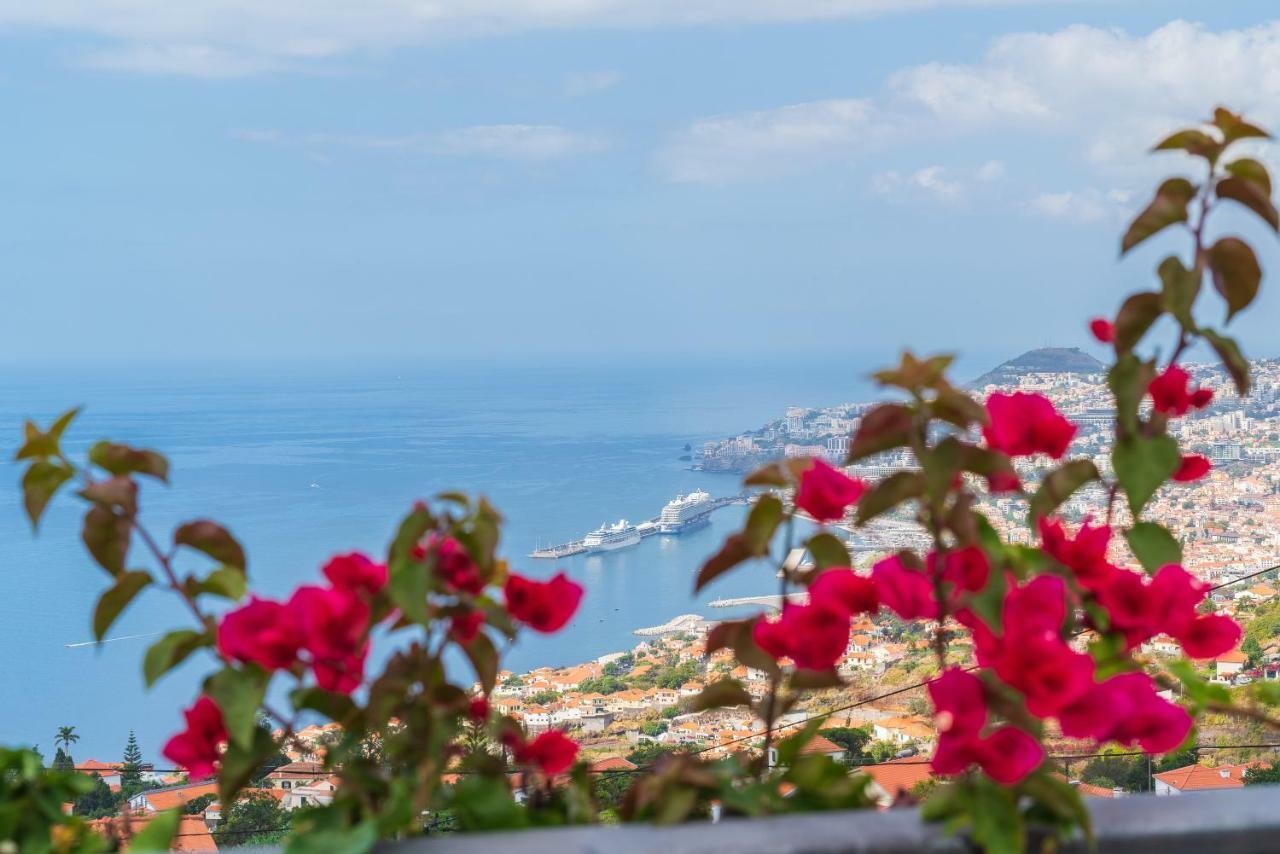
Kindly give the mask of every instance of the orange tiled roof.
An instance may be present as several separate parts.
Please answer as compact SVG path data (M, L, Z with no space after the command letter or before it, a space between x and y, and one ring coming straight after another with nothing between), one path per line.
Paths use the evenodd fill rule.
M216 780L202 780L168 788L150 790L138 793L144 796L153 809L157 811L162 811L174 808L185 804L207 794L217 794L218 787Z
M218 848L201 815L181 815L177 834L173 840L171 851L180 852L217 852ZM111 817L93 820L89 823L92 828L109 839L115 838L127 842L154 818L153 814L135 813L125 817Z
M613 756L600 759L593 762L590 767L592 772L611 771L627 771L636 769L638 766L623 757L617 756Z
M1213 767L1196 764L1154 774L1156 779L1180 791L1192 791L1243 787L1243 770L1237 775L1233 774L1233 766Z
M931 766L928 762L913 756L872 765L864 766L861 770L871 776L878 786L891 796L896 796L901 792L906 792L919 783L931 778L933 774Z

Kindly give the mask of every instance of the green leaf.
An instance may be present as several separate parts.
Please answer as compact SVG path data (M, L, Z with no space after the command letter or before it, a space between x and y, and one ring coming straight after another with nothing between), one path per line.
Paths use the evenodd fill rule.
M482 631L475 636L469 643L461 646L476 672L484 693L488 694L493 688L496 681L499 665L499 655L490 638Z
M1083 832L1090 849L1093 844L1093 833L1090 815L1077 788L1070 784L1067 780L1041 770L1027 777L1020 786L1023 792L1031 798L1038 807L1057 818L1060 824L1066 827L1079 827Z
M257 717L262 705L269 676L255 665L248 665L243 668L226 667L210 676L204 686L206 692L217 704L221 710L230 741L246 748L252 746L254 733L257 729Z
M148 475L164 482L168 480L169 464L167 459L156 451L143 449L135 449L127 445L103 441L99 441L90 448L88 456L91 463L117 476L136 474Z
M80 491L80 496L104 508L113 509L117 508L126 516L136 515L138 508L137 499L138 491L136 483L129 477L118 476L93 482Z
M400 609L405 616L418 623L426 623L429 617L427 598L430 584L430 578L427 567L420 562L408 557L394 558L389 568L388 595L394 605Z
M1182 564L1182 549L1180 544L1167 529L1158 523L1142 521L1134 524L1126 533L1126 538L1132 551L1147 572L1153 574L1162 567L1169 564Z
M324 690L318 687L302 687L291 692L290 701L295 710L305 709L318 712L333 721L341 723L355 717L360 710L349 696Z
M1064 464L1046 475L1030 502L1030 523L1033 527L1038 519L1052 513L1077 490L1086 484L1099 479L1100 476L1093 462L1088 460L1074 460Z
M753 701L752 697L737 679L723 679L709 685L690 701L690 710L695 712L718 708L741 706L750 706Z
M145 684L149 688L163 675L186 659L193 652L203 647L212 645L212 640L207 634L189 630L178 630L167 634L149 648L144 657L143 669Z
M1154 147L1152 151L1171 150L1184 150L1190 154L1203 157L1211 161L1216 161L1225 145L1202 131L1194 129L1187 129L1176 132L1163 140Z
M1280 216L1268 193L1264 193L1259 183L1232 175L1220 179L1215 187L1215 191L1218 197L1232 200L1248 208L1267 223L1275 231L1280 231Z
M1227 172L1233 176L1254 184L1260 194L1267 197L1272 196L1272 183L1267 169L1261 162L1250 158L1240 158L1224 166Z
M973 824L972 836L987 854L1023 854L1026 850L1026 828L1017 806L1017 794L984 778L978 778L973 785L973 806L969 816Z
M1254 252L1246 242L1234 237L1224 237L1208 249L1208 262L1211 269L1216 290L1223 296L1228 305L1227 322L1231 320L1233 316L1253 302L1260 287L1262 272Z
M975 423L984 423L986 419L986 410L982 405L964 392L949 385L939 388L934 399L930 404L930 409L934 417L941 419L965 430Z
M1243 397L1248 395L1251 387L1251 376L1249 363L1243 355L1236 340L1210 329L1205 329L1200 332L1214 349L1228 373L1231 377L1239 395Z
M516 828L526 826L529 820L528 812L514 802L508 781L503 777L494 777L475 774L463 776L455 786L451 804L462 830L488 830Z
M1225 686L1208 682L1199 676L1191 662L1184 659L1176 659L1166 663L1167 668L1183 685L1185 694L1194 704L1203 705L1210 703L1232 704L1232 696Z
M128 848L129 854L137 854L137 852L167 852L171 850L179 829L182 813L179 808L156 813L148 822L145 827L134 836Z
M1185 329L1195 329L1195 324L1192 314L1192 309L1201 287L1201 276L1187 269L1177 256L1169 256L1160 263L1157 271L1163 285L1162 293L1164 309L1174 316Z
M1139 419L1140 404L1156 374L1154 362L1149 361L1145 362L1132 353L1125 353L1117 358L1116 362L1108 373L1108 383L1116 402L1117 417L1121 430L1121 436L1137 432Z
M63 485L74 476L75 471L73 467L63 462L37 459L29 466L22 479L24 507L33 529L37 528L40 519L49 502Z
M1196 187L1184 178L1172 178L1165 181L1159 186L1153 199L1145 209L1137 215L1122 239L1121 254L1126 253L1135 246L1170 225L1188 220L1187 207L1196 194Z
M860 526L882 514L890 511L906 501L924 494L925 482L923 475L917 472L899 471L888 476L863 495L857 506L857 522Z
M101 506L95 505L88 510L83 518L82 539L87 549L96 562L114 576L123 572L130 542L131 524L129 520Z
M313 830L291 834L285 842L284 854L366 854L373 849L378 840L378 832L376 823L372 821L365 821L353 827L347 828L336 827Z
M192 577L187 579L183 586L189 595L196 596L204 594L215 595L234 601L242 599L247 591L247 580L243 571L238 567L220 566L203 579Z
M1181 459L1177 442L1166 434L1148 438L1135 435L1126 437L1115 444L1112 454L1113 467L1119 482L1127 497L1132 514L1137 520L1143 508L1158 488L1168 480L1179 466Z
M903 352L898 367L873 373L873 378L882 385L898 387L911 392L919 392L925 389L938 388L945 382L945 371L954 360L954 355L940 355L919 359L910 352Z
M425 504L418 502L404 518L398 527L396 535L389 548L389 564L404 559L410 558L413 550L435 523L434 517Z
M116 577L115 584L101 595L97 603L93 617L93 631L96 640L101 641L106 633L124 609L130 604L137 594L152 582L152 576L144 571L125 571Z
M1133 350L1154 323L1166 309L1162 293L1144 291L1133 294L1122 303L1115 320L1114 346L1118 354L1124 354Z
M845 464L849 464L881 452L909 444L913 418L912 410L902 404L888 403L875 406L862 417L851 441Z
M700 591L716 578L742 563L756 557L743 534L735 533L727 537L719 550L706 560L698 572L695 581L695 592Z
M757 498L749 513L743 531L748 548L756 555L766 555L773 536L785 516L785 510L780 499L773 495L765 494Z
M1237 140L1247 138L1257 138L1270 139L1271 135L1261 128L1245 120L1240 115L1221 107L1215 108L1213 123L1222 131L1224 142L1228 144Z
M246 744L231 739L221 758L221 765L218 777L219 800L223 804L232 804L236 797L267 759L280 750L268 730L254 725L252 729L251 740Z
M27 420L24 425L24 442L15 455L15 461L33 458L60 457L60 440L67 427L80 411L78 407L65 412L56 419L47 431L42 431L34 422Z
M805 545L814 560L816 568L820 570L832 567L847 567L851 565L849 553L843 542L839 538L828 532L821 532L811 537L806 541Z
M796 669L791 672L788 685L792 691L800 692L838 688L845 685L836 668L832 667L825 670Z
M778 663L755 643L753 637L753 627L760 617L756 617L743 620L725 621L715 625L708 634L705 647L708 655L722 648L732 649L739 663L762 671L775 678L781 673Z
M219 563L247 571L247 561L243 548L225 527L214 521L202 519L182 524L175 530L173 538L175 545L185 546L204 553Z

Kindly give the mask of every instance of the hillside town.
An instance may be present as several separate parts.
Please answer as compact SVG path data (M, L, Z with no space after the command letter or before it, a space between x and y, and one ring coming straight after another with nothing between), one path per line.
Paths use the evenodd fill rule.
M1173 425L1183 447L1212 459L1215 469L1198 482L1171 484L1156 497L1149 514L1166 522L1185 547L1187 569L1214 586L1212 608L1234 616L1247 628L1241 647L1200 665L1204 677L1226 689L1280 678L1280 570L1258 572L1280 561L1280 361L1254 362L1256 390L1247 401L1234 397L1219 369L1196 366L1196 380L1219 390L1212 406ZM660 629L649 629L633 647L572 666L501 673L488 701L494 710L517 719L532 734L556 728L570 732L599 777L624 776L672 751L694 751L711 758L765 749L761 722L746 706L695 711L690 704L706 686L725 677L738 679L757 700L769 691L766 673L737 664L729 652L704 653L711 621L688 614ZM937 735L920 683L937 671L931 648L934 625L907 625L885 611L855 618L838 669L847 685L815 694L780 719L784 734L817 717L823 726L802 751L826 755L871 778L870 789L881 806L922 792L934 782L928 761ZM1200 751L1180 751L1151 764L1089 752L1092 746L1060 738L1050 740L1064 776L1086 796L1112 798L1143 790L1171 796L1202 790L1240 787L1272 773L1269 751L1228 747L1259 741L1238 723L1208 716L1198 733ZM1111 411L1105 377L1075 351L1066 351L1071 370L1054 370L1054 359L1039 351L1008 363L970 388L979 399L995 389L1035 391L1049 396L1080 428L1071 450L1106 471ZM822 456L841 464L865 403L823 409L795 409L761 429L705 446L698 456L706 470L738 471L770 458ZM326 747L339 735L331 725L303 729L246 795L282 817L302 806L328 803L340 772L324 765ZM215 783L154 774L142 769L146 787L131 791L119 814L98 819L108 833L127 815L136 823L177 804L186 807L184 842L190 850L215 850L217 833L226 830L227 809L217 801ZM864 530L842 525L857 569L899 547L919 545L908 519L889 517ZM986 500L982 509L1005 536L1028 543L1024 502L1002 497ZM1106 494L1085 490L1061 508L1069 522L1106 516ZM912 462L899 453L850 467L850 473L872 478ZM123 765L90 760L77 766L94 772L113 793L121 792ZM1179 646L1159 636L1142 646L1142 653L1155 662L1179 656ZM972 661L967 636L953 636L947 654L952 661ZM1117 538L1115 561L1132 563ZM1030 467L1018 473L1032 483L1041 473ZM777 608L777 598L761 597L762 606Z

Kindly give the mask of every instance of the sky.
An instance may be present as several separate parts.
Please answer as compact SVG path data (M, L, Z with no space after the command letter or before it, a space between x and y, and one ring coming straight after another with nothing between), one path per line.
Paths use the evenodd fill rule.
M0 0L0 108L8 119L0 148L0 361L231 359L663 359L803 355L887 359L901 347L1002 355L1045 344L1087 346L1086 319L1113 312L1124 294L1151 282L1160 257L1187 244L1171 234L1119 260L1119 233L1161 175L1195 167L1179 155L1145 153L1164 132L1205 118L1219 102L1280 129L1280 26L1273 3L926 0L272 0ZM1234 323L1252 355L1279 356L1280 300L1265 287L1256 309ZM1276 238L1227 210L1210 230L1243 233L1257 244L1264 269L1276 267Z

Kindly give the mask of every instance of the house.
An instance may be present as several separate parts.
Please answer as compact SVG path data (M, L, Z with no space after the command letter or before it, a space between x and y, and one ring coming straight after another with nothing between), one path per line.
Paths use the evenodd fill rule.
M1241 672L1247 662L1247 656L1238 649L1219 656L1215 659L1217 678L1226 679L1232 677Z
M1276 589L1265 583L1259 583L1237 593L1234 598L1238 600L1245 599L1256 601L1264 601L1275 597L1277 592Z
M602 758L594 761L590 766L590 773L613 772L628 772L636 770L639 766L620 756L611 756Z
M147 814L158 812L182 806L205 795L217 795L217 782L214 778L195 781L190 781L173 786L143 791L129 799L129 809L135 812Z
M531 730L541 730L550 727L551 723L551 714L550 710L542 706L527 706L523 712L522 719L527 729Z
M873 724L873 738L878 741L887 741L895 744L926 743L931 743L935 736L934 730L925 719L919 716L907 716L885 718Z
M861 770L871 778L870 793L880 807L888 807L898 798L905 794L909 794L914 787L932 778L933 774L930 763L915 756L911 756L872 765L864 766Z
M216 852L218 848L202 816L198 815L182 815L179 820L179 827L169 850L176 852ZM117 840L122 848L155 817L153 813L130 813L125 815L108 817L90 821L89 826L109 840Z
M799 751L799 756L824 755L838 762L843 762L847 751L842 747L819 734L815 734ZM776 747L771 746L769 752L769 767L776 767L778 758Z
M338 781L336 777L326 777L309 783L296 785L290 790L281 790L283 795L282 804L285 809L290 811L306 806L325 806L332 802L333 792L337 789Z
M1238 765L1212 766L1193 764L1154 774L1154 793L1158 796L1170 796L1199 791L1242 788L1244 784L1243 776L1250 764Z
M267 783L270 788L288 790L301 785L306 785L316 780L327 776L329 772L325 769L321 763L310 761L297 761L278 767L266 776Z

